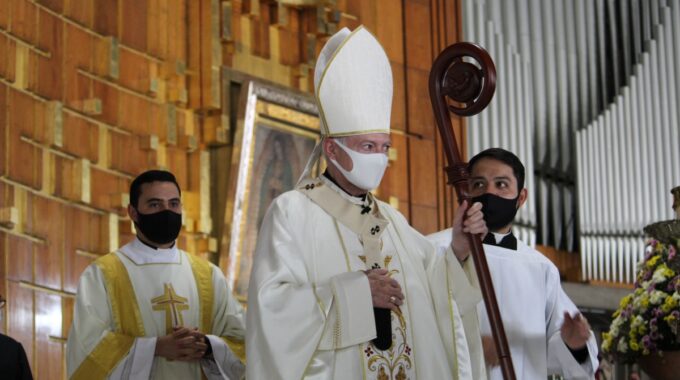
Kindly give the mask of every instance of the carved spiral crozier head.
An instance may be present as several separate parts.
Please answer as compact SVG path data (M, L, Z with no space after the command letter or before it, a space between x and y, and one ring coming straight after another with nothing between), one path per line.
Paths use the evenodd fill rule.
M496 75L495 65L486 51L476 44L465 42L460 42L450 46L442 52L433 66L433 73L436 73L440 96L446 97L449 101L448 110L459 116L470 116L481 112L490 102L495 91Z
M496 75L495 65L487 52L476 44L465 42L458 42L444 49L435 60L430 73L429 82L430 96L436 121L442 140L449 165L446 169L449 183L455 185L458 195L466 197L467 187L467 170L460 154L450 119L452 112L458 116L470 116L481 112L490 102L495 91Z

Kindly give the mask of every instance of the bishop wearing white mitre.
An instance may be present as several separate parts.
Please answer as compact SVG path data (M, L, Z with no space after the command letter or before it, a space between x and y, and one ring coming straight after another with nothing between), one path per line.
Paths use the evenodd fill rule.
M315 73L315 92L322 123L322 136L296 188L276 198L268 210L259 234L249 289L246 339L248 379L471 379L470 359L459 308L474 308L481 296L478 289L471 287L452 253L438 255L434 247L391 206L378 200L369 192L378 186L387 167L393 82L388 58L377 40L362 26L351 32L345 28L330 38L318 58ZM329 168L320 177L310 177L310 169L318 163L322 150ZM465 299L452 299L452 289L460 281L464 288Z

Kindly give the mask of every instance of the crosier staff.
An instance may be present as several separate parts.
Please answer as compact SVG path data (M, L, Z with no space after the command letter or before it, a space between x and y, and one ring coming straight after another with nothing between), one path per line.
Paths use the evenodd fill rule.
M443 50L434 61L429 78L429 91L437 126L441 136L449 166L445 168L449 185L454 185L459 203L467 200L469 205L471 197L468 192L469 174L466 163L462 160L452 128L449 111L461 116L470 116L479 113L490 103L495 90L496 74L495 65L487 52L476 44L461 42L452 45ZM504 329L480 236L467 233L475 266L487 312L504 380L515 380L516 378ZM475 61L479 66L463 60L464 57Z

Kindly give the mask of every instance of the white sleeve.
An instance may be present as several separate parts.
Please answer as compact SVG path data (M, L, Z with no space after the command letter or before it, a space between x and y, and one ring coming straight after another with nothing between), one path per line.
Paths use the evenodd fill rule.
M588 359L582 363L577 361L561 337L561 327L564 321L563 313L566 311L573 315L580 312L562 289L559 278L559 273L555 267L551 266L546 277L547 295L547 308L546 312L548 345L548 367L549 373L561 374L567 379L593 379L599 363L597 358L598 349L595 337L592 331L586 345L588 352Z
M284 208L276 200L268 211L260 230L249 287L246 341L248 377L256 379L297 379L302 378L308 364L318 350L333 350L369 341L376 336L375 324L365 322L374 320L370 288L367 277L361 272L342 273L323 283L311 283L306 271L299 240L292 229L299 224L288 219Z
M213 356L212 360L205 359L201 360L201 366L206 377L210 380L224 379L235 380L240 380L245 378L245 366L236 355L232 352L224 341L218 337L213 335L207 335L212 348Z
M148 337L143 338L136 338L134 343L128 355L121 360L108 379L115 380L140 379L146 379L150 378L151 371L155 354L156 337Z

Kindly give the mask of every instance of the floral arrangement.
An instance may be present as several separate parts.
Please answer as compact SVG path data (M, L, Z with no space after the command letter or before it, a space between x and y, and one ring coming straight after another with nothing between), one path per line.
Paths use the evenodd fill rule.
M680 337L679 333L680 319L680 255L678 255L678 241L674 244L665 244L656 240L651 240L646 247L644 260L638 266L634 292L621 299L619 308L613 315L614 319L608 332L603 333L602 350L622 362L630 363L640 356L680 349Z

